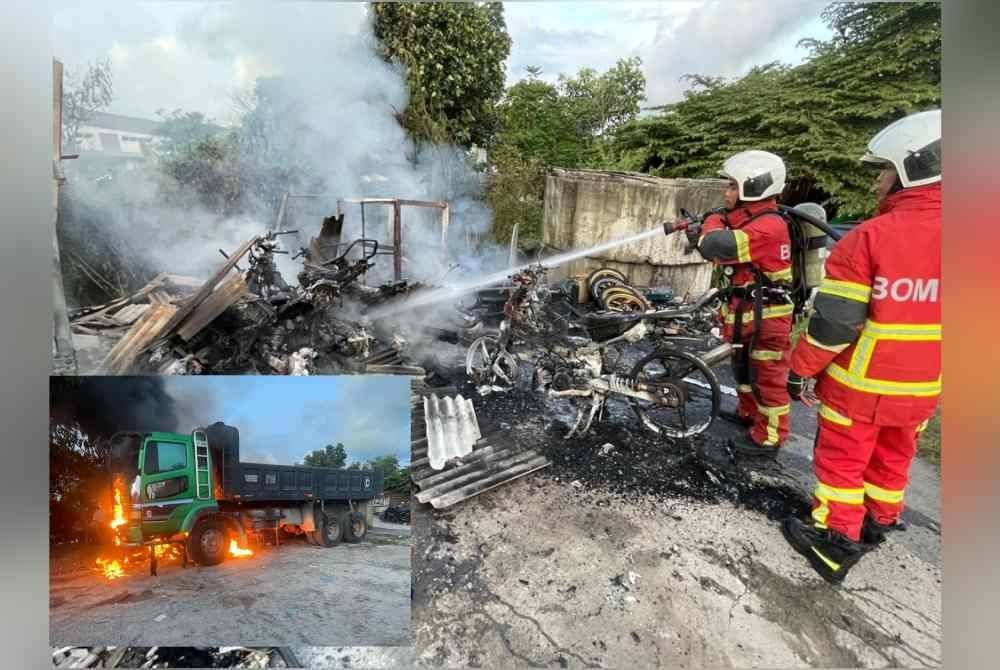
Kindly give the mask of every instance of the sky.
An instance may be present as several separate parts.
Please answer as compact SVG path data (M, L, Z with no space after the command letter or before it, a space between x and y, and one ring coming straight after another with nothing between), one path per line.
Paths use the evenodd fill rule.
M410 396L408 380L400 376L359 376L270 377L266 376L190 376L164 377L167 392L176 400L182 433L219 420L239 428L241 461L283 464L300 463L305 454L329 444L344 443L348 454L348 464L394 453L403 465L410 461Z
M117 97L109 111L155 119L157 109L199 111L222 123L233 120L231 95L250 86L257 76L278 74L304 39L337 39L338 34L368 32L365 3L313 3L305 6L283 5L287 22L272 21L270 32L259 31L252 18L255 3L241 3L238 13L225 3L164 2L140 3L100 0L86 3L65 3L53 21L56 54L71 71L99 58L111 57ZM639 55L647 82L647 107L680 100L685 87L680 78L689 73L734 77L745 73L751 66L776 60L797 65L807 54L795 44L805 37L824 39L831 34L818 15L827 2L812 0L680 0L671 2L516 2L505 4L505 16L513 44L507 63L507 84L520 80L529 64L542 67L542 78L555 82L559 73L571 74L586 66L603 72L621 58ZM273 6L259 12L274 16Z

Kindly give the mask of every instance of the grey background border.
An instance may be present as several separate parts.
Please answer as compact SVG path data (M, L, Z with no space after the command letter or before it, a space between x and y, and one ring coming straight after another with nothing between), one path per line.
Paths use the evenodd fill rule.
M47 607L47 378L50 367L50 200L51 196L50 131L50 4L12 0L3 3L0 24L0 80L3 90L0 106L0 132L4 133L0 166L0 379L2 389L4 481L1 487L3 525L0 620L4 621L1 652L4 667L49 667ZM984 317L995 322L995 300L968 270L961 274L961 258L954 258L953 235L988 236L995 245L997 225L997 121L1000 117L1000 48L994 28L1000 24L1000 3L988 0L949 0L944 3L944 71L946 167L951 182L978 185L970 196L986 215L979 222L955 220L949 215L957 199L965 196L961 189L945 187L945 261L950 278L949 291L983 291L992 312ZM991 644L1000 607L996 566L998 493L979 500L964 499L970 489L946 474L945 514L947 518L946 571L944 601L946 667L992 667L996 660ZM995 397L995 377L974 377L978 371L949 369L951 388L964 385ZM996 419L979 435L980 447L1000 444ZM960 335L955 312L948 311L949 331ZM965 445L949 446L950 458L959 459ZM995 279L992 268L983 267L981 276ZM983 363L997 361L995 351L988 351ZM975 512L955 514L958 508Z

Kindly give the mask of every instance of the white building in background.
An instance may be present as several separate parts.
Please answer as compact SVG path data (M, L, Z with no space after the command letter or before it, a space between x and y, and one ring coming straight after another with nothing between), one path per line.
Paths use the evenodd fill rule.
M159 132L160 121L151 120L102 112L97 112L79 128L79 152L81 160L86 161L97 159L123 164L126 169L130 169L146 161L155 159L156 146L162 136Z

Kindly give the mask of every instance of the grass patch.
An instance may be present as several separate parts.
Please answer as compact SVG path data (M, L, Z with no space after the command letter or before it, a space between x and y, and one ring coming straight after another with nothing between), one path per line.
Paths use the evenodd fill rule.
M927 427L921 434L918 440L917 447L917 451L918 455L939 466L940 464L941 440L941 408L939 407L929 422Z

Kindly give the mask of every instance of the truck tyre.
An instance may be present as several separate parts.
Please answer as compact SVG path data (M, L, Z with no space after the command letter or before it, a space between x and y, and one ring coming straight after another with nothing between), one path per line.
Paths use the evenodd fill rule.
M212 519L199 521L188 537L187 548L188 555L198 564L202 566L210 566L219 564L226 558L228 547L227 539L228 535L222 522Z
M368 528L366 519L364 514L357 512L345 512L341 517L343 539L348 542L354 543L359 542L364 538L367 533Z
M318 542L322 547L331 547L341 542L343 535L343 526L340 521L336 516L323 516L322 526L317 533Z

